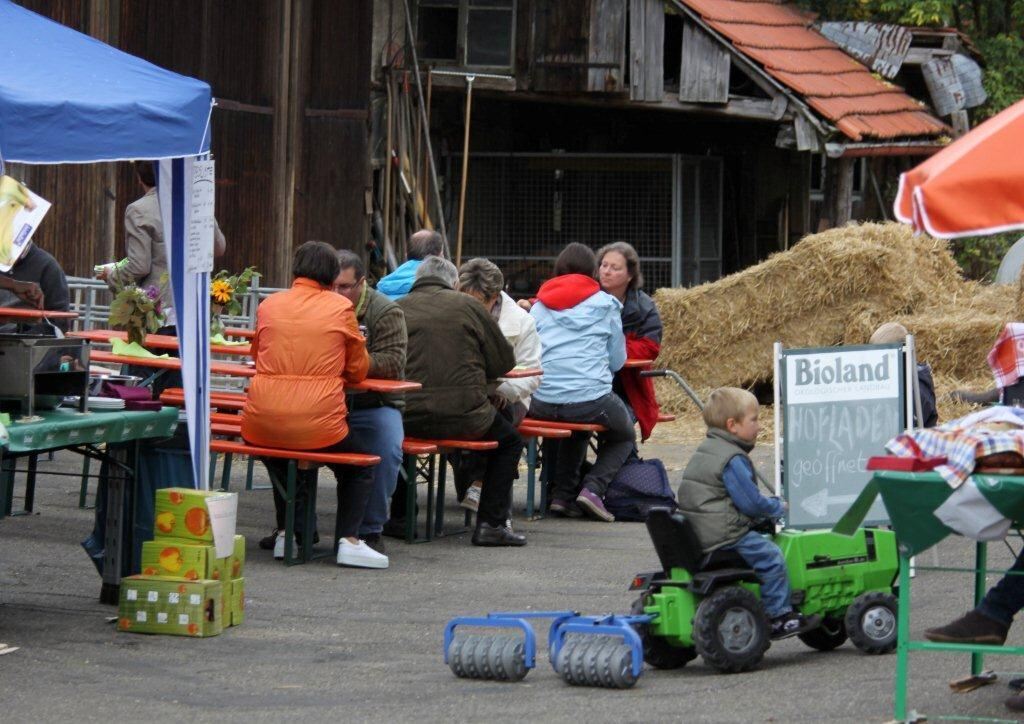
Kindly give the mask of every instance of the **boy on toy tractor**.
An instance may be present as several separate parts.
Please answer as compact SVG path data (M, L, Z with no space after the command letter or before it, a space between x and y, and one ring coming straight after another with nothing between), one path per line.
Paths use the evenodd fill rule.
M749 455L759 430L757 398L738 388L720 388L712 392L703 413L709 432L685 469L678 497L680 511L653 510L646 523L663 568L660 572L635 576L631 589L644 591L632 609L634 614L654 615L653 621L640 627L645 661L658 668L677 668L700 654L706 663L723 672L746 671L759 663L772 640L798 636L813 649L831 650L850 638L857 647L872 654L892 651L896 642L896 600L891 591L899 567L895 539L891 531L861 529L852 538L827 531L786 531L770 537L758 532L759 523L783 516L784 502L758 493Z

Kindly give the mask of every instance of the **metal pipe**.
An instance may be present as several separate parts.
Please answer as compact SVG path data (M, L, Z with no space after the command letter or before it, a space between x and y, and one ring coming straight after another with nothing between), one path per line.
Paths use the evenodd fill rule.
M456 251L455 260L456 268L461 265L466 189L469 164L469 148L471 125L472 92L475 75L466 76L467 88L462 165Z

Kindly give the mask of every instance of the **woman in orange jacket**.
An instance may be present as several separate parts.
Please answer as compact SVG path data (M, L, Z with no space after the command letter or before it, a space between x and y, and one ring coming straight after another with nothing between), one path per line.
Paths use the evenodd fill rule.
M335 249L326 243L309 241L299 246L294 255L292 288L269 296L258 308L256 330L251 346L256 368L242 416L242 437L251 444L285 449L332 452L358 452L348 439L347 413L344 385L364 380L369 370L369 358L351 301L333 292L331 286L340 269ZM369 568L387 568L389 560L356 537L373 481L372 468L330 465L337 480L338 509L335 532L338 543L337 564ZM274 494L278 529L274 557L283 559L285 503L275 485ZM283 484L287 474L287 460L264 458L264 463L275 482ZM308 485L315 484L315 470L300 471L296 507L303 508ZM316 533L304 531L297 525L296 536Z

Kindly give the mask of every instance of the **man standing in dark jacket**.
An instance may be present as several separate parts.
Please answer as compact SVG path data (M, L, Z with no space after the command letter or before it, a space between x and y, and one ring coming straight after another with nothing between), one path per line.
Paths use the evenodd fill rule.
M424 389L406 394L404 425L407 436L434 439L451 438L495 440L499 448L487 453L487 464L472 544L486 546L520 546L526 543L525 537L505 529L507 505L524 443L513 425L493 407L488 398L489 382L512 370L516 363L513 351L497 324L480 304L467 295L454 291L459 275L454 265L441 257L430 256L416 269L416 280L409 294L398 302L405 314L408 337L406 378L422 383Z

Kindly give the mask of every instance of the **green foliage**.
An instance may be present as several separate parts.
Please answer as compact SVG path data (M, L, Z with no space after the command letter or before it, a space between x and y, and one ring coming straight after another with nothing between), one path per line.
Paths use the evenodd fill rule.
M1009 233L980 237L968 237L951 241L951 249L956 260L967 278L989 282L993 280L1000 264L1006 253L1020 235L1016 233Z
M996 114L1024 97L1024 38L1020 35L1003 34L978 41L978 46L986 61L983 83L988 97L986 104L978 111L976 117L978 121Z
M109 322L113 328L126 330L129 342L144 344L146 334L155 332L161 327L164 320L157 288L152 286L144 290L133 284L120 288L114 298L110 306Z

